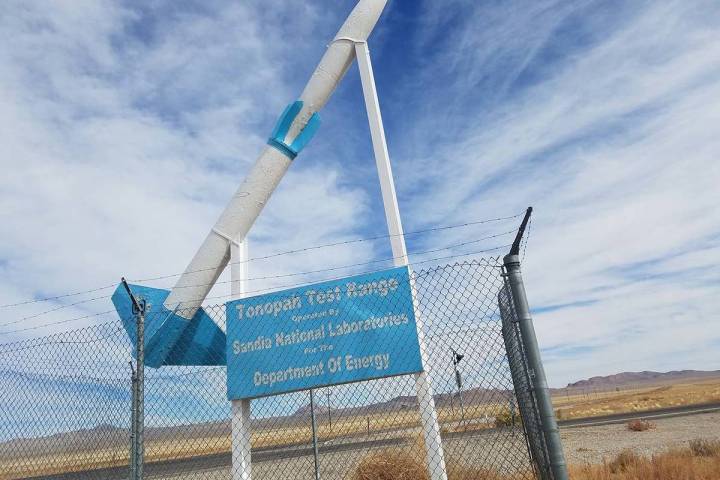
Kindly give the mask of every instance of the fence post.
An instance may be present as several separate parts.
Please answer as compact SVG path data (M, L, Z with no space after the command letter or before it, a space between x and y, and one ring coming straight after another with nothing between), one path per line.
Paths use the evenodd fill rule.
M133 379L131 430L132 441L130 462L131 480L142 480L143 476L144 446L144 326L146 307L145 299L136 299L124 277L120 280L132 302L132 311L136 320L136 343L135 347L136 357L136 367L133 373Z
M530 312L520 268L520 261L517 249L513 248L510 254L504 257L504 264L514 306L522 339L522 343L531 375L534 394L537 401L540 416L542 432L547 446L549 459L553 480L568 480L568 474L563 449L541 358L534 327Z
M131 378L131 392L132 396L131 405L131 421L130 428L131 432L130 436L131 440L131 444L129 460L130 474L130 479L133 480L137 477L135 476L136 466L137 438L136 434L137 424L136 418L137 406L137 378L135 368L130 360Z
M136 398L136 411L135 415L136 425L136 452L135 471L136 479L143 480L144 448L144 335L145 303L142 299L137 315L137 344L136 387L137 391Z

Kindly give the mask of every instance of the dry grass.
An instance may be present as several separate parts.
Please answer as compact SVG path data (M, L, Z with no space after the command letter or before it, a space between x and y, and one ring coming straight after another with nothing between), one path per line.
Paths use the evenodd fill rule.
M630 451L623 451L614 459L601 465L589 465L571 468L570 477L574 480L714 480L720 479L720 442L713 442L702 440L696 440L687 448L671 450L648 458L641 457Z
M720 441L694 440L688 448L671 450L648 458L640 456L629 450L623 451L610 461L599 465L570 466L570 478L574 480L720 480ZM352 480L428 480L428 476L420 454L411 450L389 449L369 454L360 462L353 474ZM495 472L465 465L449 458L448 463L448 480L518 480L533 478L529 473L512 475L505 475Z
M643 461L643 459L631 450L626 449L617 454L615 458L605 465L606 468L609 472L614 474L626 472Z
M363 458L356 468L352 475L351 480L429 480L429 476L422 459L422 455L416 450L407 450L387 449L378 452L374 452ZM449 480L514 480L515 477L501 475L493 471L475 467L471 467L449 459L447 467Z
M628 430L636 432L641 432L649 430L656 428L655 424L647 420L641 419L635 419L637 420L632 420L627 423Z
M697 439L690 442L690 450L692 454L698 457L720 457L720 441L718 440Z
M553 400L556 416L563 419L582 418L612 414L651 410L655 409L688 405L696 405L720 401L720 380L716 379L689 381L684 383L657 385L649 385L631 390L625 389L619 391L613 390L598 392L574 393L567 395L562 391L554 393Z

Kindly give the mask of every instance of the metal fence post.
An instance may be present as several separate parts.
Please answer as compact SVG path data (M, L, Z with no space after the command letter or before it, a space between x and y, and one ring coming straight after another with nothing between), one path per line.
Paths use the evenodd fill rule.
M136 356L136 367L133 373L133 382L131 428L132 442L130 464L131 480L139 480L143 479L144 441L144 327L146 304L144 299L137 300L123 276L121 282L132 302L132 309L136 322L136 342L135 346Z
M520 268L520 259L514 247L510 254L504 257L504 264L519 327L522 337L522 343L531 375L534 393L536 398L540 415L542 432L548 449L549 459L553 480L568 480L568 474L563 449L548 387L527 299Z
M142 480L143 476L144 452L144 333L145 305L144 301L141 301L139 311L137 315L137 347L136 386L137 391L136 396L136 411L135 415L136 425L136 452L135 471L136 479Z
M135 368L130 360L131 378L131 392L132 396L131 405L131 423L130 427L131 433L130 437L131 439L131 444L129 461L130 473L130 479L134 480L136 477L135 473L136 469L137 433L137 423L136 419L137 407L137 378Z

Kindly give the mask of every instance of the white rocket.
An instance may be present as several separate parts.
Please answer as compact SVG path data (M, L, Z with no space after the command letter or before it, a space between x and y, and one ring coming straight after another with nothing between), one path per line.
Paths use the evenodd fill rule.
M319 112L337 87L355 57L355 42L365 42L376 24L387 0L360 0L343 24L326 51L298 100L287 107L279 119L265 147L246 178L233 196L193 258L170 292L163 290L133 285L133 291L155 305L146 319L146 364L150 366L174 365L224 364L224 358L217 358L211 353L218 348L224 352L225 336L200 307L202 303L229 261L231 242L246 235L296 156L310 140L319 127ZM123 289L119 286L112 299L131 338L135 336L130 304Z

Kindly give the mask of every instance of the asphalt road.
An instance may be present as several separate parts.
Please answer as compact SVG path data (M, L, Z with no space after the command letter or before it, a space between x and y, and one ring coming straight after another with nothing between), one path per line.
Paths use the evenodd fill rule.
M705 405L672 407L643 412L636 412L579 419L564 420L559 422L560 428L573 428L623 423L633 419L664 418L720 411L720 402ZM146 463L144 467L145 476L160 477L214 469L229 468L231 464L231 457L229 452L180 459ZM358 436L345 438L342 442L326 442L318 448L320 453L328 453L403 445L411 441L404 437L397 437L378 439L352 441ZM112 467L50 476L28 477L34 480L126 480L128 476L128 467ZM254 463L273 461L312 455L312 448L304 444L269 447L254 449L252 453ZM486 429L467 432L453 432L442 435L445 439L476 436L491 433L494 429Z
M559 427L566 428L606 425L622 423L635 419L669 418L670 417L713 412L720 410L720 402L701 405L670 407L650 411L625 413L577 419L558 421Z

